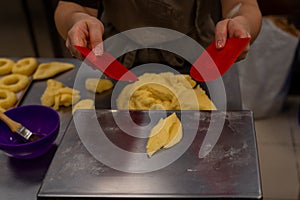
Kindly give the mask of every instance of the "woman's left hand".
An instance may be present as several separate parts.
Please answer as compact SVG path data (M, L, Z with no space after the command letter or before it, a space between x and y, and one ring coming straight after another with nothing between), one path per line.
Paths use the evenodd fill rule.
M223 48L226 44L227 37L228 38L251 38L250 31L247 29L249 29L246 24L246 20L242 18L244 17L242 16L238 16L231 19L225 19L218 22L216 26L215 34L216 48L219 49ZM244 49L237 59L236 61L242 60L245 59L250 49L250 44L248 44Z

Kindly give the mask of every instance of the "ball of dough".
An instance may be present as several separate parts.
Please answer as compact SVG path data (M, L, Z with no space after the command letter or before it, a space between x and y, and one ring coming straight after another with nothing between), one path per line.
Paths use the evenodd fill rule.
M0 90L0 107L4 109L4 110L8 109L12 107L16 104L17 100L16 94L13 92L7 90L1 89Z
M14 65L12 69L12 73L19 74L27 75L28 76L32 75L35 71L38 65L38 62L36 58L30 57L29 58L25 58L18 60L16 64Z
M11 73L13 67L15 63L13 60L8 59L4 58L0 58L0 75L5 75Z
M10 74L5 76L0 79L0 89L5 89L14 92L18 92L24 89L28 86L29 82L29 78L25 75L19 74Z

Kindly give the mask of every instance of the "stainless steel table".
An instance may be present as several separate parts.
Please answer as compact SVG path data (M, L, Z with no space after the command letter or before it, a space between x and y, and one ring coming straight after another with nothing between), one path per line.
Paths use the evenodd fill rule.
M124 154L124 156L116 155L119 153L123 155L122 151L117 151L109 145L107 141L100 139L101 133L97 129L97 125L92 123L93 119L97 118L104 133L111 143L129 152L141 153L146 151L147 138L138 138L127 134L122 130L127 130L136 136L146 134L149 130L142 128L137 129L129 123L125 122L125 129L119 128L114 119L122 119L126 121L126 111L107 110L103 109L95 112L87 110L77 112L67 130L48 171L38 195L40 199L57 199L72 198L76 199L101 198L171 198L248 199L262 199L258 159L252 113L248 111L235 111L227 112L224 127L217 143L209 154L203 158L198 158L198 153L203 140L207 133L211 119L224 115L223 111L210 112L200 111L191 111L175 112L181 119L183 127L183 138L181 142L168 150L159 152L151 158L138 158L134 155ZM153 163L157 164L160 160L155 160L156 156L165 154L165 158L169 158L167 154L173 156L181 150L189 141L193 141L181 156L167 166L154 171L144 171L140 169L133 171L127 171L140 165L146 168ZM130 114L137 124L141 127L148 123L151 115L151 120L158 121L163 111L135 111ZM123 171L114 169L114 160ZM103 160L107 165L102 164L98 159ZM104 150L94 151L97 147ZM103 158L109 156L108 160Z
M68 131L68 136L72 122L71 108L61 108L59 112L61 122L60 133L52 149L46 154L38 158L30 160L20 160L11 158L0 152L0 164L1 168L0 173L0 193L1 199L11 200L20 199L29 200L36 199L39 190L50 165L57 149L63 141L63 137L67 129ZM40 104L40 98L46 86L46 81L34 81L25 95L20 105L35 104ZM73 83L78 69L81 64L81 62L75 59L55 59L39 58L39 62L62 61L74 63L77 67L75 69L57 76L54 79L58 80L64 83L66 86L73 87ZM238 107L235 105L240 105L240 94L237 85L235 81L228 81L232 83L227 86L225 91L229 93L228 97L232 100L231 103L232 107L228 106L229 110L231 107L235 111ZM96 109L109 109L110 97L110 93L108 92L100 96L96 96ZM259 197L260 189L260 185L257 181L257 191ZM254 132L250 136L254 143ZM257 170L257 162L253 170ZM253 153L257 148L253 146ZM233 77L237 80L236 73ZM87 159L91 159L90 158L87 154Z

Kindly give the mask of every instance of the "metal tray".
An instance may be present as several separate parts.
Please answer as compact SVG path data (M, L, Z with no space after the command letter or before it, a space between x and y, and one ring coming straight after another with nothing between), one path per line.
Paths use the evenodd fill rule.
M144 153L147 139L134 137L125 133L117 124L117 119L123 119L123 124L128 131L139 135L147 133L152 125L164 115L165 111L133 111L129 113L131 117L140 128L135 127L128 123L128 112L117 110L82 110L77 112L69 126L48 170L38 194L38 199L60 199L69 198L79 199L113 197L121 197L134 198L138 197L151 198L172 198L247 199L261 199L262 195L256 141L252 113L248 111L233 111L229 112L217 111L210 112L200 111L170 111L166 113L175 112L180 117L183 125L183 138L181 142L173 147L159 152L149 159L155 159L161 156L179 152L181 144L191 141L186 150L175 160L171 162L166 166L153 171L137 171L131 174L130 169L137 169L146 164L133 157L129 157L117 155L109 148L108 143L112 143L123 150L138 153ZM205 157L200 159L198 155L199 150L205 136L208 132L210 124L216 115L225 115L225 122L218 142L209 154ZM107 160L102 160L103 156L119 158L119 166L126 171L114 168L117 166ZM102 139L96 130L99 124L109 142ZM98 155L92 149L103 148ZM92 123L95 118L98 123Z

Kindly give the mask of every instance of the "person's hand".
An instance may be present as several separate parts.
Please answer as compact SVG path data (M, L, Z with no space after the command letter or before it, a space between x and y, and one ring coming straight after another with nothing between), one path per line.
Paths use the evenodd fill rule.
M216 26L215 34L216 48L219 49L223 48L226 44L227 37L228 38L251 38L251 36L248 30L249 29L246 23L246 19L245 21L242 16L240 16L230 19L225 19L218 22ZM239 56L237 60L238 61L246 58L248 52L250 48L250 44L248 44L243 51Z
M80 52L78 52L74 45L82 46L87 47L94 50L92 51L97 55L102 55L103 53L103 47L102 38L104 31L104 27L100 20L94 17L87 15L86 15L76 22L68 32L66 40L66 46L69 50L72 56L73 56L79 59L83 60L83 58Z

